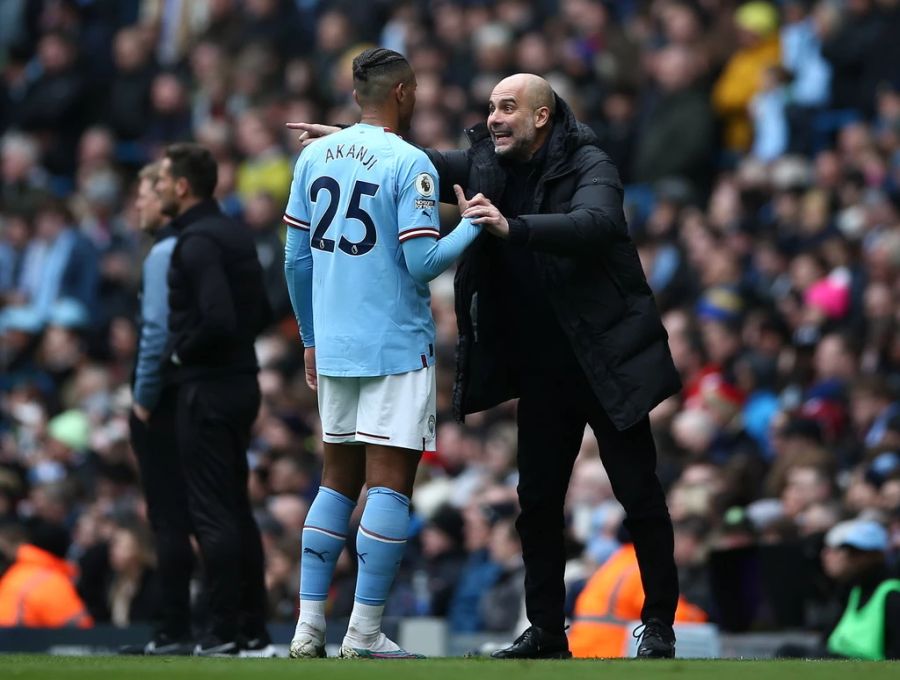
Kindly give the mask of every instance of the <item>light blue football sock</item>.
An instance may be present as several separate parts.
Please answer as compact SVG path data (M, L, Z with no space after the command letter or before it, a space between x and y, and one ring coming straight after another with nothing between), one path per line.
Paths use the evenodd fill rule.
M355 502L334 490L321 486L307 516L302 533L301 575L300 594L301 600L326 600L336 563L343 549L348 531L350 516L355 506Z
M359 566L355 597L356 601L368 605L378 606L384 604L405 551L410 519L409 512L409 497L384 487L375 487L368 490L366 506L362 516L356 542Z

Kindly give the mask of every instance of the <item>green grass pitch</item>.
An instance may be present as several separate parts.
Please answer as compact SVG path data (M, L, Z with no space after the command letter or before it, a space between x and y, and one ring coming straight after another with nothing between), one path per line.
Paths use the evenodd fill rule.
M802 680L807 678L816 680L845 679L848 673L871 680L900 678L900 662L875 663L842 661L759 661L709 660L641 661L627 660L605 661L543 661L515 662L480 659L431 659L419 661L347 661L336 659L293 661L285 659L203 659L183 658L165 659L117 657L59 657L28 655L0 655L0 674L4 679L67 680L91 680L109 678L160 680L200 680L226 678L243 678L265 680L309 680L320 678L327 680L402 680L411 679L438 680L530 680L534 679L585 680L611 680L619 678L634 680Z

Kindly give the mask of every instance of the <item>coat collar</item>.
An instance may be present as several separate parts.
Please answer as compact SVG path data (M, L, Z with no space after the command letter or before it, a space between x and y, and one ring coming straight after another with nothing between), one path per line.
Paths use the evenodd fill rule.
M203 218L211 216L221 216L222 213L217 202L213 199L207 199L195 205L183 213L172 220L169 226L178 233L191 224L198 221Z

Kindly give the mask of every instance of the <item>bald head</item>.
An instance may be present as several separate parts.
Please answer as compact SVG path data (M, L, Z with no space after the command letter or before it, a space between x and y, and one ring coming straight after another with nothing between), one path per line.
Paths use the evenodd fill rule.
M534 74L520 73L503 79L493 90L489 104L488 124L497 154L515 160L528 160L542 146L550 132L556 107L555 94L546 80Z
M527 73L518 73L503 79L495 88L494 93L501 89L518 92L522 98L523 102L527 102L532 109L547 107L552 115L555 111L555 95L548 81L538 75Z

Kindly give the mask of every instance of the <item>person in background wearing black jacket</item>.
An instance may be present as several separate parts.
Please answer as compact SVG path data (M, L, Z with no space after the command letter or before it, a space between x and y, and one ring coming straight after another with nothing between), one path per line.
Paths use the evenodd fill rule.
M197 144L178 144L167 147L156 186L164 213L174 218L171 224L178 234L169 269L169 338L165 349L167 380L178 384L176 436L188 489L188 506L204 564L212 624L193 652L198 655L273 655L265 624L266 602L261 541L247 495L248 467L246 453L260 401L254 340L271 318L263 283L262 273L250 231L224 215L212 197L217 181L217 166L209 151Z
M638 657L674 657L675 638L672 626L679 593L672 524L656 470L656 451L648 416L650 409L682 388L660 316L625 221L622 186L612 161L597 145L596 135L577 121L568 105L538 75L518 74L500 81L490 97L488 122L467 131L472 148L447 152L427 151L440 176L441 202L451 202L453 184L459 184L472 199L464 214L487 228L461 258L455 278L455 301L459 335L454 410L458 419L518 396L518 455L520 515L516 524L523 546L527 616L532 625L509 647L493 653L494 658L570 658L564 616L565 585L564 500L586 423L594 430L615 495L627 511L625 525L634 541L645 594ZM338 128L306 123L289 123L288 127L302 130L303 145Z
M122 652L155 655L185 655L193 652L190 601L190 580L193 569L193 552L190 544L191 522L184 510L187 505L185 483L177 448L176 429L177 384L163 385L162 367L164 350L167 341L169 308L167 278L171 257L176 241L175 229L167 225L155 187L159 172L159 163L152 163L141 170L135 207L141 231L153 235L155 242L144 262L141 298L141 333L136 365L130 426L132 444L139 464L142 486L148 509L148 517L155 535L161 595L159 605L160 623L152 639L147 645L124 648Z

